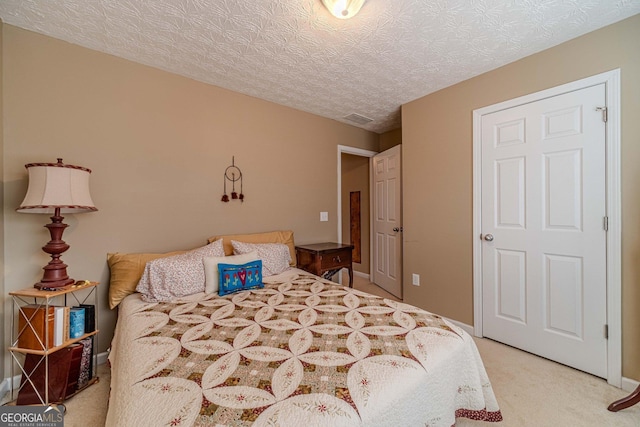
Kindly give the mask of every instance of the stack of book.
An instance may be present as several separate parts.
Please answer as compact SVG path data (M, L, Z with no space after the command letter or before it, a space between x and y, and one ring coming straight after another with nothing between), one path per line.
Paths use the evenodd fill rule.
M77 307L57 306L47 306L36 304L22 306L19 313L17 346L24 349L43 350L60 346L72 339L80 338L85 334L95 330L95 309L94 305L83 304Z

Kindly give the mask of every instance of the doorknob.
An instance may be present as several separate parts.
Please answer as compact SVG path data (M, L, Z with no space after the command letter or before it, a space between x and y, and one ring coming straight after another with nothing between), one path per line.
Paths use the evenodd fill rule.
M396 227L394 228L393 229L394 232L399 232L403 231L403 227Z
M487 234L484 236L484 240L489 241L489 242L494 240L494 236L491 234Z

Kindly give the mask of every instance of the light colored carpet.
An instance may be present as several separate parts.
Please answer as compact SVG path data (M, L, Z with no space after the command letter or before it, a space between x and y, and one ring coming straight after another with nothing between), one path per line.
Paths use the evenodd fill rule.
M456 427L477 427L482 426L511 427L640 427L640 404L616 413L607 411L607 406L612 402L626 396L627 392L608 385L604 380L501 344L487 339L475 339L488 373L504 418L503 422L498 424L478 422L462 419L457 422ZM99 381L66 402L65 427L99 427L104 425L108 404L110 373L108 365L99 365L98 370ZM384 290L356 276L354 282L355 288L382 296L389 297Z
M98 366L97 374L99 378L99 382L89 387L80 393L68 400L65 404L67 410L64 419L64 427L97 427L104 426L107 412L110 386L110 367L106 364Z
M500 425L512 427L609 427L640 427L640 404L615 413L607 411L608 404L630 394L608 384L605 380L487 339L475 339L496 395L504 420ZM472 422L464 420L457 423L457 427L486 426L497 426L491 423Z
M372 294L378 296L398 301L400 300L394 296L383 289L379 286L358 275L354 275L353 282L353 287L358 290ZM347 279L343 281L344 285L348 283L348 276L345 275L345 279Z

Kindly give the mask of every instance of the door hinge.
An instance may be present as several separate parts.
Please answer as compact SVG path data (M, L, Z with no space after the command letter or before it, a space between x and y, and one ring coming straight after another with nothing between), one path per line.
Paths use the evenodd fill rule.
M608 339L609 337L608 324L605 324L604 327L604 335L605 339Z
M604 216L606 217L603 217L603 225L604 231L608 231L608 216Z
M601 111L602 113L602 119L606 124L608 117L608 111L607 107L596 107L595 110L597 111Z

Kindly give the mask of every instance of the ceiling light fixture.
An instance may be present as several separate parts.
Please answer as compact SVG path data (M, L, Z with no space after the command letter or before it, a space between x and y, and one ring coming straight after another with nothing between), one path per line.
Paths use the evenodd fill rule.
M358 13L365 1L366 0L321 0L325 6L330 12L334 16L341 19L346 19L350 18L354 16Z

